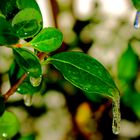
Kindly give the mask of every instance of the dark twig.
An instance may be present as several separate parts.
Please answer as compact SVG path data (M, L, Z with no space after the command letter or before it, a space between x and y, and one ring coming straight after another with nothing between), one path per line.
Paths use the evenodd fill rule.
M3 95L5 102L8 100L9 96L13 95L18 88L19 86L24 80L27 76L29 74L25 73L15 84L16 85L14 85Z

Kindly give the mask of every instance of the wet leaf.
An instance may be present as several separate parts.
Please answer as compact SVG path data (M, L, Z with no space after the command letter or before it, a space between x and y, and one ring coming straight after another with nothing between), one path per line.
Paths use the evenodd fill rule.
M62 33L57 29L52 27L47 27L49 28L44 28L36 37L31 40L30 44L36 49L43 52L51 52L57 49L61 46L63 37Z
M2 0L2 2L0 4L0 9L3 15L5 15L6 19L8 19L8 20L13 18L14 15L19 11L16 4L16 0Z
M19 127L19 122L17 118L13 113L5 111L5 112L0 118L0 138L4 138L8 139L13 137L19 130L20 126Z
M18 64L23 70L29 74L29 76L37 78L41 76L39 75L42 75L42 71L41 67L40 62L37 56L36 56L30 51L26 49L20 48L14 48L13 50L15 57L15 59Z
M18 93L23 94L29 94L31 95L39 91L41 87L41 84L37 87L32 86L28 75L27 77L18 88L17 91ZM13 86L17 81L18 80L19 80L21 76L26 72L20 68L16 62L12 62L14 63L11 65L8 75L9 73L9 77L11 86Z
M6 20L6 19L0 16L0 45L9 45L17 43L19 39L17 35L14 31L12 27Z
M16 2L19 9L29 8L33 8L37 10L37 11L41 13L40 10L40 9L36 1L34 0L17 0Z
M16 15L13 19L12 21L12 25L15 30L19 36L19 37L23 38L27 38L32 37L40 31L42 27L42 17L40 13L36 10L32 8L26 8L22 10L17 14Z
M115 84L107 70L105 69L101 63L100 63L95 59L83 53L77 52L65 52L63 53L57 54L51 57L48 61L49 61L64 75L65 79L66 79L77 87L81 89L87 93L85 94L90 94L94 93L101 94L101 95L109 97L113 99L115 95L118 90Z
M36 87L34 87L31 83L29 79L29 76L28 76L19 87L17 90L18 93L23 94L28 94L32 95L38 92L41 88L41 84Z

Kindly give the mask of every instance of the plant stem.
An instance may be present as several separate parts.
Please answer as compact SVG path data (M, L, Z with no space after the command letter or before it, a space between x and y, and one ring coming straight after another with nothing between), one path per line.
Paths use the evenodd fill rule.
M28 75L26 72L23 76L22 74L22 76L10 89L3 95L5 102L6 102L11 95L13 95L18 88L19 86L24 80ZM37 55L40 60L44 59L44 57L47 57L46 53L40 53Z
M14 85L3 95L5 102L8 100L9 96L13 95L15 91L16 91L19 86L24 80L27 76L29 74L25 73L15 84L16 85Z
M24 80L28 75L26 72L15 84L16 85L14 85L3 95L5 102L6 102L11 95L13 95L18 88L19 86ZM56 19L58 11L58 8L57 3L55 0L54 2L50 1L52 6L54 19L55 21L55 25L57 28L57 23ZM45 59L43 58L48 57L46 53L42 52L40 53L37 54L37 55L40 60ZM15 44L14 46L18 48L21 48L23 46L27 46L25 47L30 46L30 43L26 42L28 43L22 44ZM56 8L57 6L57 10Z

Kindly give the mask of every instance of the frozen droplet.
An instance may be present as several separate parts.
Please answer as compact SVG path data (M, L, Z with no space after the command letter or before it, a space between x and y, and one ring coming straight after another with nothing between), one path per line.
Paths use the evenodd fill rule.
M23 98L24 100L24 104L27 106L31 106L32 104L32 95L26 94L26 96L25 94Z
M140 26L140 11L137 11L136 14L134 22L134 26L137 30Z
M30 76L30 81L33 87L34 86L35 87L40 85L42 78L42 76L41 76L37 78L31 77Z
M112 126L112 130L114 134L119 134L120 130L121 115L120 112L120 97L119 93L116 93L114 98L113 101L113 105L112 109L113 117Z

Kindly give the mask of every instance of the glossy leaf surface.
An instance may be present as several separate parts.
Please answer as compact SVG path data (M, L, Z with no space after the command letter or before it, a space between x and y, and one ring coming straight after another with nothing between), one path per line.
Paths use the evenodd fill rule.
M38 5L36 1L34 0L16 0L17 5L19 9L29 8L33 8L40 12L39 6Z
M134 78L135 80L136 75L137 75L139 62L137 54L136 54L130 45L129 43L127 50L122 54L122 55L118 63L118 74L119 78L125 80L129 82L133 80Z
M137 10L140 10L140 0L132 0L133 5L134 5Z
M6 19L0 16L0 45L9 45L17 43L19 39L17 35L14 31L10 24L6 21Z
M12 21L12 25L15 30L19 36L19 37L23 38L27 38L32 37L40 31L42 27L42 17L40 13L36 10L32 8L26 8L22 10L17 14L16 15L13 19Z
M0 4L0 9L3 15L5 15L6 19L8 19L8 20L13 18L13 17L18 11L17 5L16 4L16 0L2 0Z
M20 48L17 48L13 49L13 50L15 57L15 59L18 64L23 70L29 74L29 76L36 77L36 78L40 77L41 74L42 76L42 72L40 62L37 56L36 56L30 51L26 49Z
M0 118L0 138L4 138L8 139L12 137L18 132L20 127L19 126L19 122L17 118L13 113L5 111L5 112Z
M63 37L62 33L57 29L52 27L47 27L49 28L44 28L37 36L36 35L34 39L33 37L33 40L31 40L30 44L36 49L43 52L51 52L57 49L61 46Z
M85 54L78 52L65 52L63 53L57 54L48 59L50 60L49 61L64 75L65 79L66 79L76 86L83 90L84 91L88 94L97 93L107 97L114 98L114 93L118 92L115 84L107 70L95 59Z
M30 82L29 77L29 75L22 83L17 90L18 93L23 94L29 94L31 95L39 91L41 87L41 85L37 87L33 87ZM10 69L9 72L9 77L11 86L13 86L17 81L18 80L19 80L21 76L26 72L20 68L16 62L12 62L14 63L12 64Z

